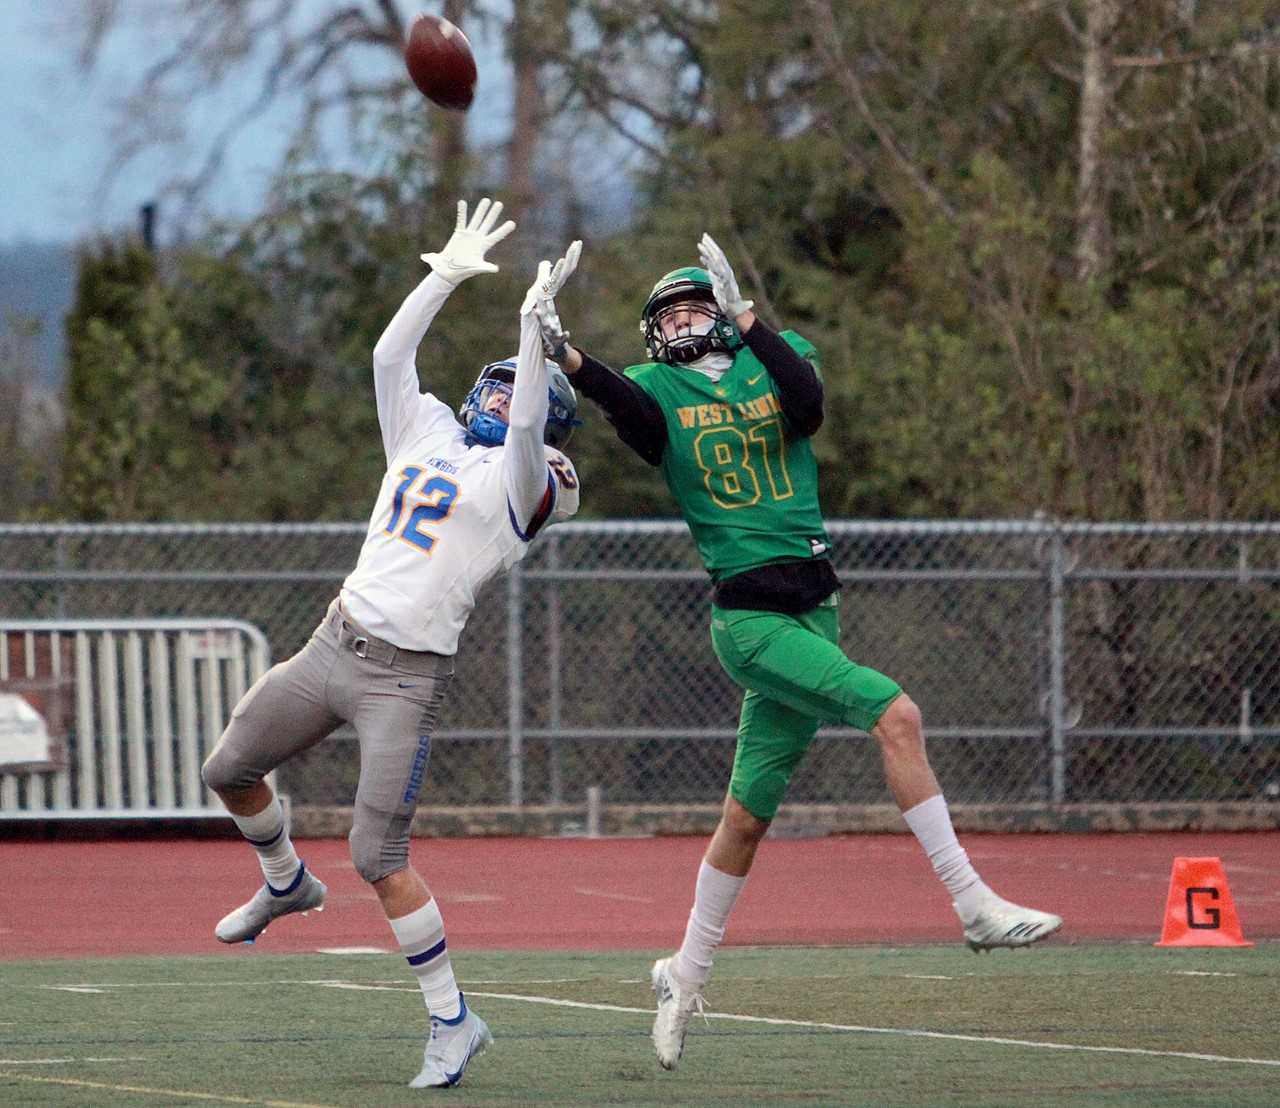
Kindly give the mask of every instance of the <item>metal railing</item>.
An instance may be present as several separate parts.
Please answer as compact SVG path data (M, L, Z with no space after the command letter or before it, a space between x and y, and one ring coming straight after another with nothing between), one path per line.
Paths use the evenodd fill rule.
M842 646L851 657L897 678L924 710L932 760L951 802L995 804L1280 799L1280 524L1074 524L1003 522L832 522L833 559L842 580ZM739 692L717 666L706 631L708 586L683 523L607 521L558 525L537 541L513 573L485 590L463 638L455 681L435 743L426 802L436 804L580 803L588 786L601 786L610 803L706 803L722 796L732 764ZM364 525L170 525L0 525L0 618L237 617L263 629L279 660L300 648L357 557ZM825 726L792 782L789 801L871 804L888 801L875 745L851 728ZM343 732L281 768L282 786L297 803L350 803L359 766L351 732Z
M162 817L225 814L200 780L200 766L245 690L266 670L270 653L266 638L257 628L241 621L160 619L28 620L0 619L0 691L11 685L26 692L65 745L67 765L50 772L8 773L0 777L0 818L41 818L53 813L83 817Z

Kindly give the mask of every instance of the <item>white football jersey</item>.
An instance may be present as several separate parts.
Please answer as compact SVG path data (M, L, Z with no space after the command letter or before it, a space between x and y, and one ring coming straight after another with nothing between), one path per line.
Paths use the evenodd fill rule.
M405 649L453 655L479 591L486 582L524 557L534 530L575 515L580 501L577 475L567 456L541 442L541 425L535 443L524 442L531 432L524 426L509 428L505 446L467 445L465 430L450 408L430 393L420 393L412 355L428 324L449 293L428 279L417 291L431 294L416 303L412 295L401 311L423 326L404 335L396 332L399 313L375 351L375 375L380 420L388 464L357 565L344 582L340 598L350 616L372 634ZM544 410L547 385L533 366L527 383L540 390ZM522 356L527 345L542 362L534 325L531 339L522 333ZM518 396L525 362L516 375ZM387 336L401 341L393 350ZM411 337L407 362L403 350Z

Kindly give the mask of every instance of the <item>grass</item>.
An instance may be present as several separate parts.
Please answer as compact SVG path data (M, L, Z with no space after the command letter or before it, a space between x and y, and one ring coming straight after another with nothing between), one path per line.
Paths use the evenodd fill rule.
M0 963L0 1105L409 1105L444 1096L451 1108L464 1105L727 1105L758 1104L977 1105L1273 1105L1280 1102L1280 943L1246 950L1159 950L1143 945L1055 946L976 957L961 947L727 949L720 954L709 995L710 1025L696 1021L679 1071L660 1071L649 1045L648 958L639 954L458 953L456 965L472 1006L488 1020L497 1040L457 1090L412 1092L404 1086L417 1070L426 1021L417 989L394 955L270 956L247 947L237 957ZM529 1002L523 996L606 1006L601 1008ZM1270 1060L1272 1065L1170 1054ZM1051 1049L1047 1043L1105 1050Z

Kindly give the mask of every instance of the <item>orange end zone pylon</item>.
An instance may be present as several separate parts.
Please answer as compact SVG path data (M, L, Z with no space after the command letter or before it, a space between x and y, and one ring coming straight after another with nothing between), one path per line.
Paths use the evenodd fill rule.
M1221 861L1218 857L1174 857L1161 939L1153 945L1168 947L1252 947L1253 943L1245 941Z

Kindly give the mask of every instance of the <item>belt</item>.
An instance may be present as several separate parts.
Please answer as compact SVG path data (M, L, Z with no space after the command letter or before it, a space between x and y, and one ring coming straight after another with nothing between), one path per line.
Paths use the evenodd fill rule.
M357 657L373 661L402 671L425 676L448 674L452 672L452 657L435 652L407 650L374 636L352 620L342 609L339 603L334 603L329 619L336 631L340 647L351 650Z

